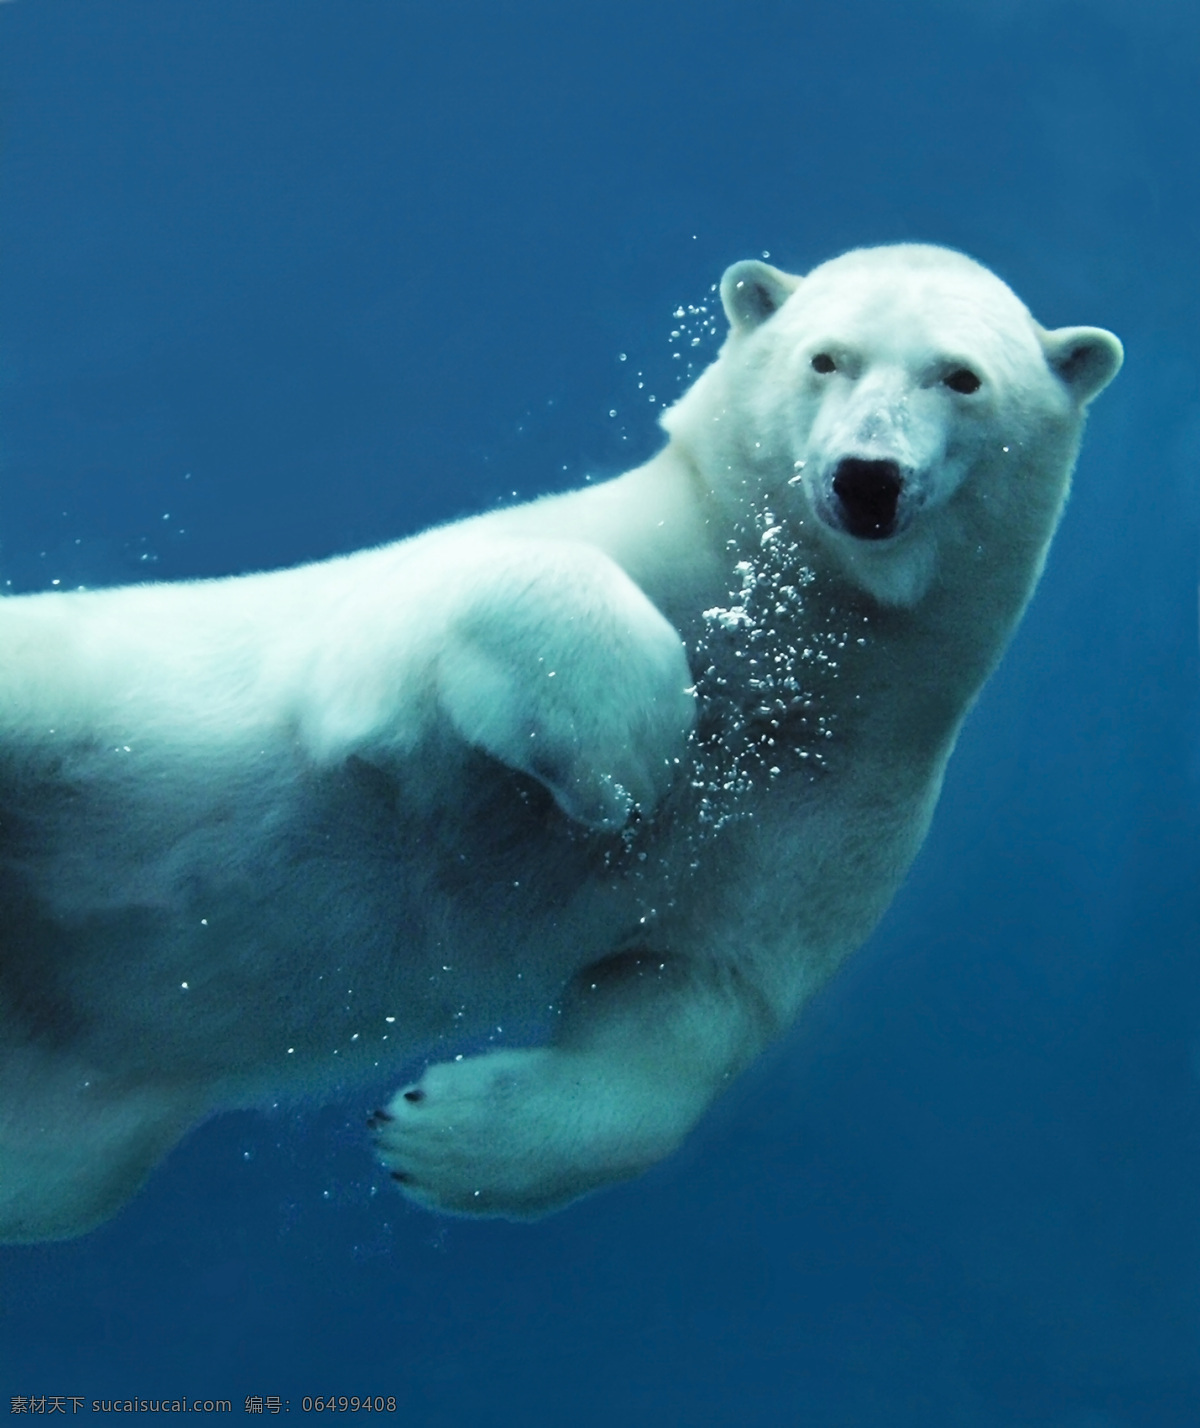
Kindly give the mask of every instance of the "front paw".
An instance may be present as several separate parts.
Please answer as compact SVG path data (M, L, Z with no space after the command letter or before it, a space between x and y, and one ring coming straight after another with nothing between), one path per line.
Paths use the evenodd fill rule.
M418 1083L398 1093L386 1107L369 1118L380 1158L407 1196L430 1209L454 1213L524 1219L544 1214L609 1181L626 1177L642 1169L589 1133L587 1099L581 1077L564 1054L549 1048L498 1052L430 1066Z
M591 546L531 541L501 548L478 577L450 632L438 661L437 682L441 707L461 737L504 763L541 781L569 817L597 830L622 828L635 807L649 813L670 787L694 719L694 696L685 652L677 632L615 563Z

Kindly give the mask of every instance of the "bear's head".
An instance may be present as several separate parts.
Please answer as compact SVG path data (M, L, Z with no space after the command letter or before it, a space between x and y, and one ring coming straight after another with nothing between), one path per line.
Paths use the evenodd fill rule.
M790 525L804 546L818 545L853 582L884 603L911 607L928 591L947 546L981 545L996 531L1044 551L1064 502L1087 403L1113 378L1123 360L1120 342L1098 328L1042 329L1007 286L984 267L957 252L920 244L851 251L798 279L758 260L737 263L724 274L720 292L731 329L716 361L664 418L664 426L701 473L714 501L733 530L752 530L752 514L766 510Z

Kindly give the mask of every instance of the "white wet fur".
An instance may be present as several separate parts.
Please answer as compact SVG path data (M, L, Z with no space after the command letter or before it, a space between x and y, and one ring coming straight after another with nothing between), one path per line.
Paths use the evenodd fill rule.
M874 927L921 843L959 727L1032 594L1067 492L1086 405L1119 369L1120 343L1096 328L1043 331L1001 281L964 256L928 246L853 251L798 280L758 261L734 265L721 285L731 331L716 361L663 419L670 441L649 463L611 482L438 528L409 541L297 569L236 579L9 598L0 603L0 1240L72 1236L115 1212L186 1129L214 1112L365 1087L385 1071L431 1062L373 1118L379 1155L412 1198L443 1210L522 1217L542 1213L670 1154L711 1102ZM965 370L979 385L961 392L947 379Z

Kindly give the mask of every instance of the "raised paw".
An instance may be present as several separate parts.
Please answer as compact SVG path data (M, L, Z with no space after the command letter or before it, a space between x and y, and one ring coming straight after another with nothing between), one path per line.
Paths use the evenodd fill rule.
M635 807L647 813L656 806L674 777L695 714L690 672L679 634L613 560L591 546L532 541L498 547L474 578L468 598L452 624L438 662L437 683L442 708L463 739L545 784L567 816L597 829L622 827Z

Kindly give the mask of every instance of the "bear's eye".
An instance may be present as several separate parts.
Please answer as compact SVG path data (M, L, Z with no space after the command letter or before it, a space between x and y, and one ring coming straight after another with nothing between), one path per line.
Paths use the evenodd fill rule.
M811 366L817 373L826 374L836 371L836 364L834 360L829 354L822 352L813 356L811 360Z
M977 391L982 384L980 378L973 372L966 368L960 368L951 372L943 379L946 386L961 394L971 394Z

